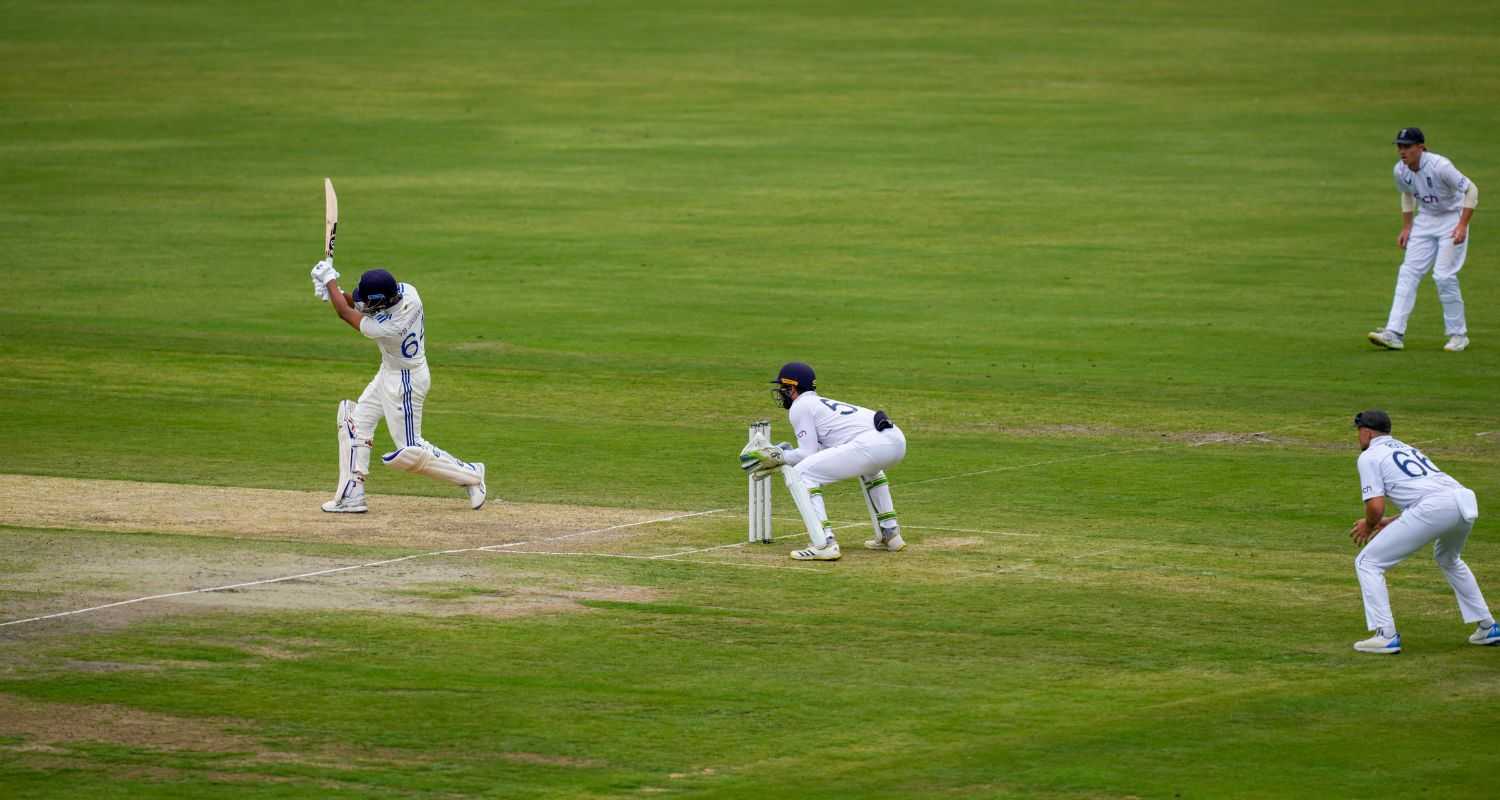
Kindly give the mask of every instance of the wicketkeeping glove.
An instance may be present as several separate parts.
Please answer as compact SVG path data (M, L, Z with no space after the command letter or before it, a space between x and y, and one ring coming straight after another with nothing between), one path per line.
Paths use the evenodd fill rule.
M739 457L741 469L747 473L754 472L768 471L785 464L784 455L780 447L773 445L756 445L752 444L746 446L742 451Z

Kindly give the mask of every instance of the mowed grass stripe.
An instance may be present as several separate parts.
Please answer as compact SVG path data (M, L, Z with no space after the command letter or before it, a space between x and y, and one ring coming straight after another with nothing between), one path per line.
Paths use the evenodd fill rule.
M611 508L740 508L742 477L731 465L747 421L768 416L788 438L765 385L783 360L811 361L828 396L886 409L913 443L891 484L911 548L899 555L863 552L865 509L853 486L830 486L826 500L851 553L814 575L784 570L793 541L654 557L744 541L739 515L662 525L644 536L573 539L578 557L475 555L224 596L154 613L6 634L0 684L25 726L0 730L0 795L23 797L424 797L1317 797L1391 794L1488 797L1484 765L1452 744L1488 741L1495 651L1468 646L1447 589L1424 552L1390 575L1408 653L1370 660L1348 649L1363 625L1345 529L1358 510L1350 414L1375 405L1482 499L1497 493L1494 402L1496 291L1481 208L1464 283L1473 348L1444 354L1438 305L1423 285L1404 353L1375 352L1362 337L1384 317L1399 257L1390 134L1415 123L1479 185L1496 185L1494 18L1478 7L1421 17L1391 3L1118 4L834 2L592 5L588 9L443 6L23 5L10 9L0 49L17 68L0 75L0 238L8 258L0 304L0 471L322 491L331 483L330 411L369 380L374 352L308 296L322 176L333 175L342 203L340 270L387 266L423 291L435 385L424 434L464 459L485 461L501 498ZM391 553L386 547L4 529L0 573L5 610L211 575ZM453 495L451 487L376 471L371 495ZM1483 585L1494 579L1497 548L1483 517L1465 554ZM130 717L149 731L204 730L195 748L119 728ZM778 492L779 536L797 528Z

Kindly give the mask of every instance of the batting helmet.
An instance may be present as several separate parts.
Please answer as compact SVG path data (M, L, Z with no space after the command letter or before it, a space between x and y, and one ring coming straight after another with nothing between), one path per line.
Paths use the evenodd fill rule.
M373 313L391 307L401 300L401 289L393 275L384 269L372 269L363 273L353 294L354 303L362 312Z
M790 390L795 389L799 394L815 390L815 373L811 366L802 362L789 362L780 369L777 379L771 382L776 386L775 393L783 407L789 409L793 401Z

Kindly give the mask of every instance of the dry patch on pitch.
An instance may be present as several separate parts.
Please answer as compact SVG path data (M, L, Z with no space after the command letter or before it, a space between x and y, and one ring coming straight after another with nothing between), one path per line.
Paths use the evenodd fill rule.
M125 769L126 777L176 781L190 775L234 783L307 782L332 788L340 781L320 780L303 781L256 771L271 765L299 764L334 771L374 764L428 764L441 756L391 748L351 747L341 744L313 743L277 735L275 748L247 721L229 718L171 716L110 704L51 703L0 693L0 756L37 769L87 768L95 763L85 748L99 743L163 754L185 753L226 754L226 758L212 762L219 767L240 770L235 772L180 768L161 765L139 766ZM528 753L507 754L507 760L565 766L598 766L598 762Z
M152 749L222 752L252 752L261 749L256 738L234 730L239 724L236 720L174 717L113 705L85 705L38 702L0 693L0 736L22 738L26 742L12 747L31 752L55 752L65 745L82 742L103 742Z
M367 514L327 514L319 508L327 493L119 481L87 480L0 474L0 524L20 527L168 533L419 548L459 548L501 544L530 537L594 529L658 518L671 512L543 504L491 503L476 513L457 489L452 498L397 496L372 496Z
M0 475L0 524L41 531L12 533L16 563L7 578L0 621L74 610L155 595L176 595L67 618L93 625L115 626L162 615L208 610L368 611L438 616L471 615L499 618L583 610L587 600L648 602L659 598L655 589L599 581L506 558L563 539L572 546L584 539L620 543L646 526L605 529L670 516L663 511L501 503L473 512L463 498L373 497L371 512L361 515L332 515L320 511L323 493ZM91 537L47 533L47 529L163 533L219 539L186 549L152 537ZM397 547L401 555L369 556L277 548L275 542ZM258 582L273 582L208 592L184 592ZM513 544L499 553L471 550L478 547Z

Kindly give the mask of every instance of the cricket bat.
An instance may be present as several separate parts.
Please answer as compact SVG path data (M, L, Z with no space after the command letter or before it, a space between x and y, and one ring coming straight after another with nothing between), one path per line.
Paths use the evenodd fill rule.
M337 196L330 178L325 178L325 229L324 250L326 258L331 262L334 257L336 230L338 222L338 205Z

